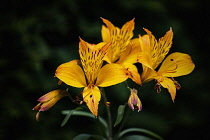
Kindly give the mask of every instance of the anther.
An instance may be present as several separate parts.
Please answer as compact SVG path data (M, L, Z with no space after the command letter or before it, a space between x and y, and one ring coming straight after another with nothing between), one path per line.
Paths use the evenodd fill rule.
M109 102L105 102L106 106L111 106L111 103Z
M159 93L161 92L161 84L159 82L155 85L154 89L156 89L156 92Z

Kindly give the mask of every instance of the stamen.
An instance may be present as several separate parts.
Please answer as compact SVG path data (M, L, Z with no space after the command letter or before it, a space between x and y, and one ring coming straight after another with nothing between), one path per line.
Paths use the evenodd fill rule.
M159 93L161 92L161 85L158 81L154 87L155 90L156 88L156 92Z
M131 90L131 89L128 84L127 79L125 82L128 89Z
M104 104L109 107L111 106L111 103L109 102L105 102L105 100L104 101ZM104 96L106 95L102 94L104 93L100 91L100 92L102 96L103 97L105 98L103 99L106 99Z
M175 85L177 90L180 90L181 89L181 85L177 82L179 81L174 80L174 78L172 76L171 78Z
M58 82L58 85L61 85L62 83L62 81L60 79Z
M174 81L174 83L176 87L177 90L180 90L181 89L181 85L176 81Z
M109 106L107 107L111 106L111 103L110 102L105 102L106 106Z
M72 101L79 104L82 104L84 102L80 99L80 97L79 96L75 96L75 100ZM82 102L82 103L81 103L81 102Z

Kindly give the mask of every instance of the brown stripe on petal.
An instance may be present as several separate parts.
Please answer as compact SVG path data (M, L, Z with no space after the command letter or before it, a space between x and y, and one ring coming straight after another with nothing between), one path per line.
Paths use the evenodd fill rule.
M104 43L94 44L90 44L86 42L81 39L80 40L80 49L79 51L82 65L89 84L93 84L95 80L102 65L104 56L105 56L109 47L111 43L111 42L106 44Z

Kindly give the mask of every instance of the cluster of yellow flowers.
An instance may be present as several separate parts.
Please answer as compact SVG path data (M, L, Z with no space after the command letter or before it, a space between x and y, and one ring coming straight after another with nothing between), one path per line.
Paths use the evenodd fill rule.
M61 81L70 86L80 88L84 88L83 93L82 91L83 100L87 105L91 112L97 117L98 115L98 105L101 98L101 92L99 87L106 87L120 83L130 78L137 84L140 85L155 79L157 83L154 88L160 93L161 86L168 89L172 99L174 101L176 94L176 89L180 88L179 83L173 79L179 76L186 75L192 72L195 66L188 54L177 52L171 54L165 58L169 51L172 45L173 32L171 28L163 37L157 40L149 30L144 28L146 34L142 36L140 34L137 38L133 38L134 23L134 19L131 20L124 24L121 29L115 26L109 21L107 19L101 18L105 25L102 25L102 39L103 41L97 44L91 44L85 41L80 38L79 49L80 60L75 60L59 65L54 75ZM38 110L37 119L40 111L45 111L51 107L60 99L65 96L68 96L68 92L64 90L54 90L39 98L39 104L32 109ZM128 101L128 104L132 110L136 106L138 110L141 110L141 103L138 97L136 89L131 89L131 94ZM142 63L142 73L139 73L135 63ZM158 70L156 69L161 64Z

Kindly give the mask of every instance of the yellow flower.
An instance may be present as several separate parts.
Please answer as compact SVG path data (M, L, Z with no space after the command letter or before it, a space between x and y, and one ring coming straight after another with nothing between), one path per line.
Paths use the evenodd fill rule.
M141 52L138 57L138 62L142 64L143 68L143 72L141 75L142 82L145 83L155 79L157 80L157 83L155 87L157 90L157 92L161 92L160 91L161 86L168 89L169 92L173 101L174 101L176 94L176 89L180 89L180 84L176 81L175 81L173 77L176 77L186 75L192 72L195 66L190 56L187 54L176 52L169 55L164 61L163 60L169 51L170 47L171 49L173 34L172 29L171 29L161 38L157 41L150 31L146 29L144 29L147 33L147 35L141 36L139 36L139 39L141 48ZM163 62L158 71L156 73L155 69L159 66L162 61Z
M79 88L84 87L83 94L83 99L86 103L91 112L97 117L98 115L98 105L101 98L101 92L98 87L105 87L113 85L120 83L124 81L129 77L124 73L125 69L120 65L116 65L118 64L113 65L107 64L102 67L103 61L103 59L106 54L111 43L106 43L102 42L98 44L90 44L80 39L79 47L79 51L81 62L81 66L79 65L79 61L75 60L62 64L58 67L56 71L55 76L68 85Z
M121 29L117 27L116 27L109 21L103 18L102 17L103 22L106 24L106 28L103 24L102 28L101 33L102 31L102 38L104 42L112 42L108 51L104 59L106 61L109 63L115 63L121 65L125 68L125 73L135 82L140 85L141 83L140 76L137 69L135 65L132 65L137 62L137 55L139 52L139 44L138 39L130 39L133 37L134 23L134 19L125 23Z
M131 93L128 101L128 105L133 111L135 106L138 110L138 112L142 109L142 105L140 100L137 94L138 91L135 89L130 89Z
M102 27L102 31L101 29L102 37L103 41L106 42L112 42L112 43L106 57L104 59L109 63L113 63L117 61L120 57L122 53L126 50L130 42L132 37L133 37L134 23L134 19L133 19L125 24L123 25L121 29L117 27L114 26L111 22L106 19L102 18L103 22L105 23L107 27L106 28L103 24Z
M40 103L37 104L33 109L33 110L37 110L39 111L36 116L36 119L38 122L39 118L40 111L45 111L49 109L59 100L65 96L68 96L68 92L67 92L64 90L56 90L52 91L40 97L38 100Z

